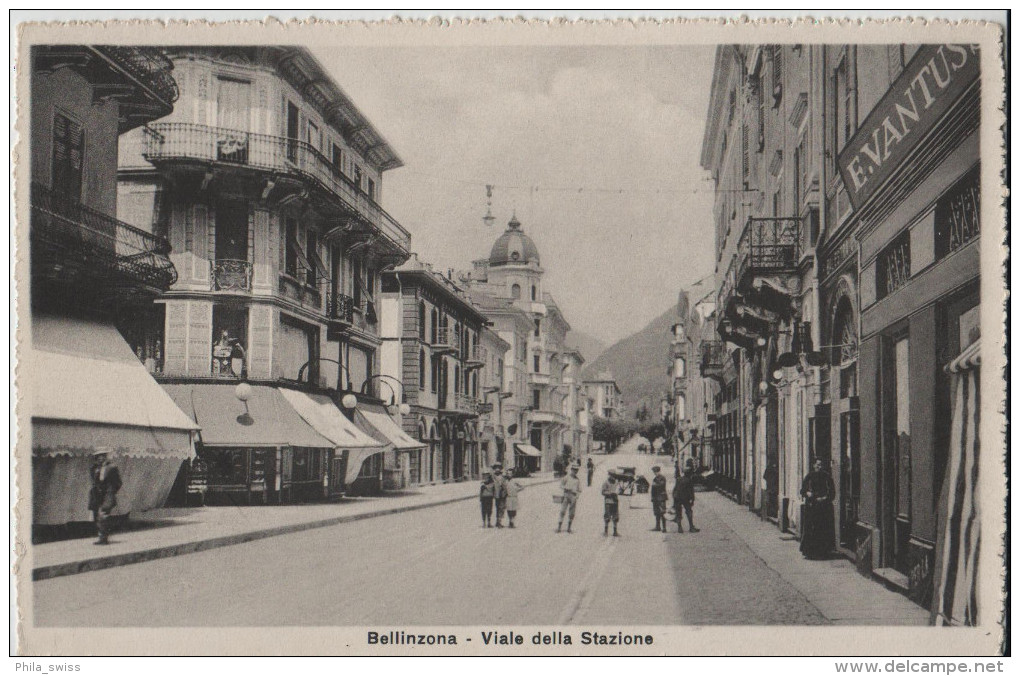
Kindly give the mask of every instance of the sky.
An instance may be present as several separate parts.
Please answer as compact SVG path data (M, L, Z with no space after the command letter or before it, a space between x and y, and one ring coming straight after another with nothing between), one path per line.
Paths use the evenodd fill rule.
M696 46L498 47L344 47L341 51L318 47L311 50L403 160L405 166L384 173L381 203L412 235L412 249L440 270L468 270L473 259L484 258L514 213L537 245L545 272L544 289L552 294L571 327L610 343L636 332L675 303L680 289L713 272L712 190L708 175L699 165L715 47ZM486 228L486 184L494 186L490 205L496 224Z

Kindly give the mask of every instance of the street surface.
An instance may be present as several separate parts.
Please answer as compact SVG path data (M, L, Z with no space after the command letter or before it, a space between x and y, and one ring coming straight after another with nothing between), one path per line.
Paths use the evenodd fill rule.
M530 487L522 493L516 529L482 529L478 502L474 500L322 528L172 558L34 582L36 625L41 626L309 626L441 624L617 625L646 624L822 624L828 621L805 597L763 562L710 507L721 496L699 493L694 515L701 532L677 534L673 523L668 534L656 533L648 494L621 499L620 538L603 537L600 487L609 466L630 465L651 478L650 465L660 462L673 486L667 458L613 455L601 459L591 487L581 492L573 534L555 532L559 506L551 499L559 483Z

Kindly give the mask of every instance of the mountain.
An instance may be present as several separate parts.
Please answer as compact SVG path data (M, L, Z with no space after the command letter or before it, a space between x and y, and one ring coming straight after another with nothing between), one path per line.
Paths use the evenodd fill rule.
M583 373L583 378L593 378L606 371L613 374L621 390L628 417L633 417L643 401L647 406L650 415L657 418L660 399L669 386L667 372L669 364L670 327L676 322L677 308L672 306L639 331L611 345L593 361L587 363Z
M606 350L606 343L591 335L581 331L571 330L566 337L566 344L571 347L578 349L584 358L586 364L592 362Z

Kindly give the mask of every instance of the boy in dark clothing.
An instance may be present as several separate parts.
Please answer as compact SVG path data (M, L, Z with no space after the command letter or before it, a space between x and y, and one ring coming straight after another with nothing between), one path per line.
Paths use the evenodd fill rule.
M117 503L116 496L122 485L119 469L110 460L106 452L96 452L95 461L90 470L92 483L88 499L88 508L93 514L94 520L97 526L98 538L94 545L106 545L109 541L109 521L111 513Z
M661 474L661 470L659 466L653 466L652 470L654 474L650 491L654 514L656 521L654 531L666 532L667 526L666 514L667 504L667 482L665 476Z
M700 531L693 525L693 507L695 500L693 477L694 472L693 466L688 465L682 475L677 480L673 492L675 515L679 533L683 533L682 522L682 513L686 512L690 532L695 533Z
M604 537L608 535L609 524L611 520L613 524L613 537L618 536L617 526L619 519L619 497L615 478L611 474L602 486L601 492L604 497Z

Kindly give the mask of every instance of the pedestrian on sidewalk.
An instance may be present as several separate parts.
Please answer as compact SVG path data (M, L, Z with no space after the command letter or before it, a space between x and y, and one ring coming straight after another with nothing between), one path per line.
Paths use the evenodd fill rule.
M693 508L695 500L693 477L695 472L693 462L688 461L684 471L674 485L673 493L675 517L678 528L678 533L683 533L682 523L683 513L686 512L690 532L696 533L701 531L693 525Z
M823 559L829 555L834 545L835 537L833 508L834 484L832 477L825 469L825 464L820 458L816 458L813 464L813 471L808 473L802 482L801 495L805 501L803 513L803 532L800 549L806 559Z
M587 461L587 485L590 487L592 484L593 475L595 467L593 460L589 457Z
M97 526L98 538L94 545L105 545L109 543L109 521L111 513L117 503L116 495L122 485L119 470L111 460L106 452L101 451L94 454L94 462L90 470L91 486L88 498L88 509L92 512L94 520Z
M506 480L504 486L506 494L506 500L505 505L508 518L508 528L515 528L514 522L519 506L519 494L524 487L515 476L509 475Z
M608 535L609 522L612 521L613 527L613 537L619 536L617 527L619 520L619 496L615 477L610 473L606 480L601 487L601 492L604 498L604 537Z
M506 491L506 478L503 474L502 465L496 462L493 466L494 494L494 499L496 514L496 528L503 528L502 520L506 507L507 492Z
M655 524L654 531L666 532L667 487L667 482L659 466L653 466L652 469L654 476L651 485L650 493L655 519Z
M581 484L578 474L578 466L570 466L569 475L561 479L561 487L563 492L559 520L556 532L561 532L564 516L568 517L567 533L572 533L572 524L575 515L577 499L581 490Z
M480 497L482 520L483 528L491 527L491 521L493 509L494 495L495 484L491 473L485 473L482 480L480 490Z

